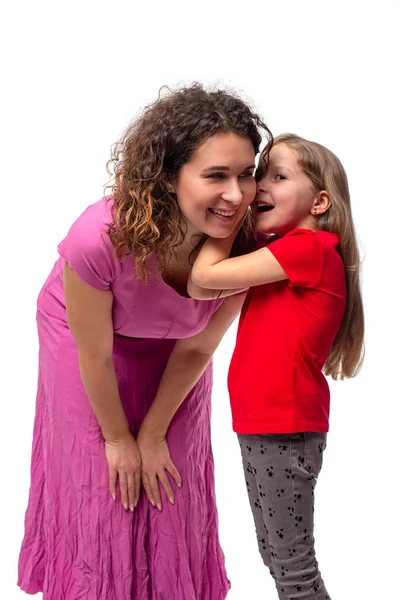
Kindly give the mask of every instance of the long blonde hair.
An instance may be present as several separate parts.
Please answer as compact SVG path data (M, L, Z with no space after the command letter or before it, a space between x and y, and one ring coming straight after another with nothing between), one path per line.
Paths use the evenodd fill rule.
M283 134L274 139L273 146L282 143L290 147L297 153L300 166L313 184L316 190L327 192L331 202L330 208L323 214L318 217L317 224L318 228L339 235L340 239L339 249L345 268L347 287L347 302L341 325L327 358L324 368L324 372L335 380L354 376L358 373L364 359L364 315L360 284L360 257L352 215L347 177L344 169L338 158L330 151L319 143L312 142L293 134Z

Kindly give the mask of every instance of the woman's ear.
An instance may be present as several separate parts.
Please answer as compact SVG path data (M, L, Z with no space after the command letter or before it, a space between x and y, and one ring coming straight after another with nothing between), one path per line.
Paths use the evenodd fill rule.
M174 195L176 192L176 185L168 180L166 182L166 188L169 193L173 193Z
M311 211L314 216L322 215L329 209L331 205L331 201L328 194L325 189L317 193L313 202L312 206Z
M164 188L167 192L172 194L176 194L176 183L172 180L170 176L167 172L163 171L160 179Z

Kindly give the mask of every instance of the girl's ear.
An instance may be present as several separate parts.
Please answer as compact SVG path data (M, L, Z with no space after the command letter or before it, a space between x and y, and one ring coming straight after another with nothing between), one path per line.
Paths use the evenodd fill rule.
M328 194L325 189L317 193L312 204L311 211L314 216L322 215L329 209L331 205L331 201Z

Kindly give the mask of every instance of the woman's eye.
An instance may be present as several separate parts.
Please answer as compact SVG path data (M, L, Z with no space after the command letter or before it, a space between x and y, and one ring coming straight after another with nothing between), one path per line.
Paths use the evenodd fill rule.
M226 176L226 174L221 172L222 173L214 173L208 176L210 177L207 178L219 180L220 179L224 179Z
M240 177L243 178L253 178L254 176L253 171L249 172L247 172L242 174Z

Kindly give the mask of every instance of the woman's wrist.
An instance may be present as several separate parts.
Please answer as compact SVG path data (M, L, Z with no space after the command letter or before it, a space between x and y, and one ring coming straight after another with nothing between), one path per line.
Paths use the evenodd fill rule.
M165 439L167 433L168 427L162 425L158 423L152 421L146 417L143 421L139 431L139 435L153 438L163 440L161 439Z
M102 433L103 437L106 442L120 442L132 437L132 435L127 422L126 426L119 429L102 429Z
M80 355L80 367L82 380L92 408L100 427L104 439L108 442L116 442L124 440L131 436L128 420L120 400L118 387L114 365L112 359L107 361L99 360L89 360Z

